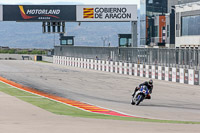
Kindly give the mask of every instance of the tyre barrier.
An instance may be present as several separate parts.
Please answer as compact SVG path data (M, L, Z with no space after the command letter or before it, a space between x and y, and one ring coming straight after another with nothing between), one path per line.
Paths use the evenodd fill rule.
M149 78L161 80L174 82L187 84L194 85L200 85L200 70L187 69L179 68L175 68L159 66L149 65L137 64L118 62L109 61L90 59L79 58L60 56L53 56L53 63L68 66L77 67L86 69L90 69L100 71L115 73L120 74L136 76Z

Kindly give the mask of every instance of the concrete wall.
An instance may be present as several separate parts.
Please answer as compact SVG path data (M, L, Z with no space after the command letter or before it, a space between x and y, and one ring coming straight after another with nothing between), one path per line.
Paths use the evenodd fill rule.
M181 37L176 37L176 47L200 47L200 36L183 36Z
M174 67L168 67L151 65L139 64L129 63L119 62L100 60L88 59L82 58L78 58L62 56L54 56L53 58L53 62L54 64L58 64L66 66L77 67L86 69L90 69L100 71L115 73L120 74L135 76L143 77L161 80L169 81L173 82L182 83L193 85L200 85L200 72L198 69L197 71L193 69L185 69L181 68L181 69Z
M0 54L0 60L23 60L23 56L29 57L29 61L30 60L34 60L36 55L28 55L14 54ZM44 61L48 62L53 63L53 57L51 56L42 56L42 61ZM26 61L28 58L24 58Z
M42 56L42 61L44 61L48 62L53 63L53 57L49 56Z
M54 55L67 56L71 56L79 58L87 58L96 59L94 58L98 57L98 59L108 59L108 57L112 58L114 60L112 57L116 57L117 54L118 56L118 48L116 47L88 47L74 46L76 47L72 46L55 46L54 49Z
M34 56L36 55L31 55L17 54L0 54L0 60L7 60L5 59L10 60L8 59L17 60L23 60L23 58L21 57L25 56L29 57L30 60L34 60ZM27 59L26 57L25 59Z

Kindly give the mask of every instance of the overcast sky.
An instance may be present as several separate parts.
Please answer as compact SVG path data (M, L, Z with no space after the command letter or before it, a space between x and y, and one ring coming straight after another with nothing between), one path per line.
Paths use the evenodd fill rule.
M0 3L3 4L12 4L27 3L39 4L44 3L59 2L74 2L86 4L139 4L139 1L141 0L0 0Z

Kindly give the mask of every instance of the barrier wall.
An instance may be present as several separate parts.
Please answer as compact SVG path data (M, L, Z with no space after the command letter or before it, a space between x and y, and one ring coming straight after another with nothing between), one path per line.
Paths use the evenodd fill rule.
M100 71L110 72L120 74L137 76L161 80L170 81L179 83L183 83L193 85L200 85L200 71L196 71L192 69L175 68L159 66L138 64L127 63L119 62L107 61L101 60L87 59L70 57L58 56L54 56L53 59L53 63L68 66L77 67L86 69L90 69Z

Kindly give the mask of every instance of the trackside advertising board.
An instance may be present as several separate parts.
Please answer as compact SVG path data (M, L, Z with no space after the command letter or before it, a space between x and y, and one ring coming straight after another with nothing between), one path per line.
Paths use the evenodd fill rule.
M3 21L34 21L52 21L50 20L57 21L76 21L76 6L74 5L3 5Z
M3 19L3 8L2 7L4 6L0 5L0 21L4 20Z
M93 22L94 21L101 22L105 22L109 21L113 22L117 21L115 22L125 21L123 22L133 21L137 21L137 5L77 5L77 9L76 10L77 13L76 18L77 16L77 21L89 21Z

